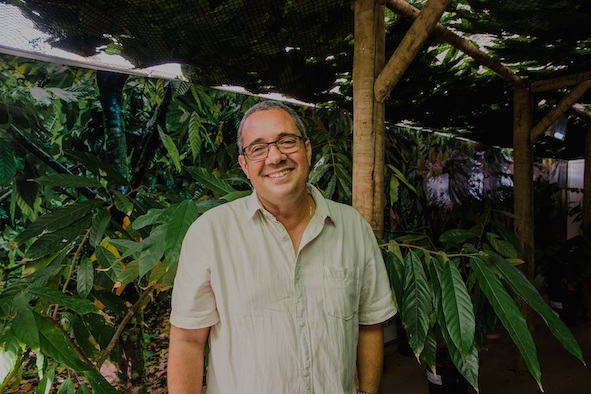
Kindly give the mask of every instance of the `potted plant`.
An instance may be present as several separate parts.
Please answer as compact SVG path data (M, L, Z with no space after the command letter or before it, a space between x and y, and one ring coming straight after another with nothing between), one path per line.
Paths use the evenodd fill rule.
M502 222L492 223L480 223L469 229L454 229L444 232L439 238L438 247L424 235L407 235L394 238L385 245L384 252L396 304L411 347L418 361L423 360L434 375L438 376L436 353L446 354L467 382L478 392L479 350L487 348L487 335L499 321L503 325L519 350L530 373L542 390L540 366L536 353L536 347L526 321L518 305L522 300L543 319L564 348L584 363L581 348L569 330L516 266L524 262L518 258L519 243L513 233L507 230Z

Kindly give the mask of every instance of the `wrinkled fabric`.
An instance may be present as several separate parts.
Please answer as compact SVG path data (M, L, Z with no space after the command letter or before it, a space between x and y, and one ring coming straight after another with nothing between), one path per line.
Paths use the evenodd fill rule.
M171 323L178 327L191 329L211 326L209 363L207 373L207 394L270 393L355 393L354 376L359 324L375 324L385 321L395 314L386 270L374 235L368 223L352 207L325 199L317 189L308 185L318 208L306 229L297 255L286 230L258 201L256 193L213 209L202 215L190 228L184 240L173 291Z

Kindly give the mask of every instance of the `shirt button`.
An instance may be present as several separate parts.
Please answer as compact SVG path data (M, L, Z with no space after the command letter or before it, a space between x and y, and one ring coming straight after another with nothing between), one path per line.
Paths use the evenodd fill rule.
M299 324L301 326L299 327L304 327L305 325L305 323L302 319Z

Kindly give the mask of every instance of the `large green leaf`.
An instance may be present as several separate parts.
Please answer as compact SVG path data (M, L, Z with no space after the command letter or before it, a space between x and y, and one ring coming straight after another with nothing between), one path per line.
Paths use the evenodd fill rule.
M200 154L203 143L201 135L201 128L205 129L202 124L199 116L196 112L192 112L189 118L188 127L188 137L193 159L194 162Z
M403 282L404 264L395 253L387 250L384 254L384 259L388 274L389 274L390 284L393 290L394 294L394 301L397 309L399 310L401 302L400 301L403 294Z
M178 149L173 140L169 135L165 133L159 125L157 127L161 140L173 162L178 172L182 172L181 171L180 155Z
M471 240L478 239L478 234L477 234L470 230L462 229L452 229L447 231L440 235L439 239L441 243L455 245L460 245Z
M4 344L0 349L0 386L18 364L17 362L21 351L20 346L20 342L19 340L11 329L5 329L0 338L0 343Z
M70 225L84 216L102 204L103 202L97 199L79 202L63 206L43 215L31 224L20 234L15 238L15 242L20 245L27 240L46 231L52 232Z
M124 195L120 192L116 190L111 190L112 195L113 193L115 205L119 211L123 212L125 215L129 216L132 214L133 208L133 203L128 197Z
M91 224L92 218L92 214L87 214L80 219L71 223L71 224L58 230L41 235L27 250L26 255L28 259L37 259L62 249L86 231Z
M560 341L564 348L584 363L582 351L577 341L565 324L546 303L536 289L527 279L522 272L517 269L507 261L494 253L489 252L488 254L491 258L492 262L502 275L504 280L508 283L513 291L526 301L528 305L541 316L554 336Z
M103 236L109 224L111 219L111 215L108 209L106 208L99 210L93 219L92 224L91 231L89 237L89 241L90 245L96 248L99 245L103 238Z
M4 140L0 140L0 185L6 186L10 184L14 178L17 169L16 164L17 164L15 155L14 148L10 145Z
M518 257L518 253L514 246L511 242L502 239L496 234L490 232L486 234L487 239L494 250L503 256L511 258L515 258Z
M192 200L185 200L177 205L173 214L168 222L166 227L165 244L165 255L169 263L175 263L179 258L182 242L189 227L198 218L198 212L197 208Z
M12 328L16 336L24 343L32 349L38 349L40 346L40 342L39 333L35 321L34 313L29 305L28 299L24 293L20 292L14 297L13 304L16 314L13 321Z
M56 364L49 366L46 370L35 391L35 394L50 394L55 378L55 374Z
M487 298L503 325L507 330L522 355L528 369L538 384L541 390L541 373L535 345L525 319L519 310L515 302L494 273L483 260L477 257L470 257L470 265L478 279L478 284Z
M167 225L160 225L152 229L150 236L143 240L140 244L142 248L138 256L139 264L139 277L141 278L158 263L163 256L166 248L164 240L165 240Z
M474 345L475 321L473 307L469 293L459 271L452 260L447 260L443 265L443 280L441 284L442 292L442 306L446 321L447 329L453 342L457 348L464 361L469 351Z
M100 188L104 185L99 181L95 179L77 175L67 174L47 174L34 179L36 183L43 185L65 187L71 187L80 188L87 187Z
M56 304L73 311L79 314L98 313L99 311L95 304L87 299L83 299L71 296L61 292L61 291L55 289L44 287L46 288L29 288L27 291L28 293L43 299L53 304Z
M401 317L407 331L409 339L409 343L416 357L418 358L423 349L425 340L429 327L429 318L432 310L431 297L431 293L428 284L426 275L419 257L411 250L406 257L404 262L405 268L404 277L403 292L404 296L402 300L401 311Z
M101 159L98 155L92 153L79 151L66 151L66 155L71 157L83 164L85 168L97 176L104 178L112 185L117 185L119 186L128 185L128 181L116 170L105 161Z
M156 223L160 223L160 217L165 210L161 208L153 208L149 209L147 213L137 218L133 221L132 226L134 229L139 230L145 227Z
M204 188L209 190L220 195L226 195L236 191L231 185L206 169L202 167L188 167L187 171L194 179L202 184Z

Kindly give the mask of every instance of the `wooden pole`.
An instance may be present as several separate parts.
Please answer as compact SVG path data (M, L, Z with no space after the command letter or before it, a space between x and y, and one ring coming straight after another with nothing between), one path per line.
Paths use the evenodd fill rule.
M353 69L353 122L354 128L352 204L370 224L377 237L383 236L385 199L384 188L385 105L376 101L374 97L374 79L383 68L385 60L385 38L384 15L385 6L374 0L354 0L355 38Z
M524 86L523 81L506 67L496 60L465 39L450 31L440 23L437 23L434 28L432 34L437 38L449 44L471 57L481 65L488 68L492 71L515 86ZM402 0L388 0L388 4L392 10L408 21L412 22L417 19L421 11L410 4Z
M524 273L529 280L533 281L535 268L534 255L534 218L533 177L533 146L530 140L530 132L533 119L533 107L530 92L525 88L514 88L513 135L514 187L514 212L515 216L514 227L515 234L522 246L521 257L525 263L523 269ZM518 371L525 371L524 360L518 355L516 361ZM529 312L526 304L522 302L519 309L527 319ZM534 328L530 326L530 331Z
M548 128L574 104L578 101L577 100L591 88L591 79L579 83L544 117L531 131L531 142L533 143L543 135Z
M431 33L443 13L450 4L451 0L428 0L424 7L415 20L383 70L375 81L375 97L378 102L384 102L390 94L393 88L398 82Z
M530 92L535 93L552 90L560 89L565 87L572 86L576 85L586 80L591 79L591 71L588 71L579 73L540 81L532 82L530 86Z

